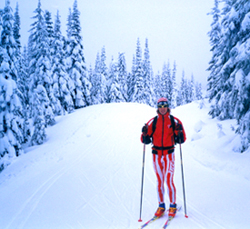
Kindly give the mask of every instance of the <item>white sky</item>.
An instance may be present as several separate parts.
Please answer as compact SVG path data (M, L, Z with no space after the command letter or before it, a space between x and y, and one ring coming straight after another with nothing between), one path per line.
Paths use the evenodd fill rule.
M94 66L97 53L105 46L107 58L107 66L111 61L112 55L116 60L119 52L124 52L126 59L128 71L131 71L132 59L136 49L137 38L140 39L142 49L144 52L145 40L148 37L149 44L150 58L154 73L161 72L163 64L169 60L172 68L174 60L177 64L177 76L180 80L183 69L188 79L193 73L195 80L202 82L205 87L208 74L206 70L211 57L209 41L207 34L210 29L210 25L212 21L212 17L207 15L213 6L215 0L78 0L78 8L81 14L80 16L85 58L87 68L90 64ZM10 0L14 13L17 1L19 4L19 11L21 19L21 25L22 45L27 44L30 26L33 21L34 11L37 8L38 0ZM73 7L74 0L41 0L42 9L51 11L53 22L58 8L61 17L62 33L65 35L67 20L69 9ZM0 9L5 6L4 0L0 1Z

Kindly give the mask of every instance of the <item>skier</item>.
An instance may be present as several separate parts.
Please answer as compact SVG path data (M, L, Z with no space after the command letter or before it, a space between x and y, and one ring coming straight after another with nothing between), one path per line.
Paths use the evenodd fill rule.
M186 135L181 121L175 117L170 114L170 110L167 98L160 98L157 103L157 111L158 115L154 118L150 119L148 123L144 125L142 129L141 142L145 144L148 144L152 142L153 146L152 145L153 164L157 179L157 190L158 196L159 206L155 214L156 217L160 217L164 214L165 210L164 193L164 181L166 180L168 191L170 203L169 213L169 217L174 217L176 213L177 209L176 198L176 189L174 183L175 158L174 149L176 143L184 143L186 139Z

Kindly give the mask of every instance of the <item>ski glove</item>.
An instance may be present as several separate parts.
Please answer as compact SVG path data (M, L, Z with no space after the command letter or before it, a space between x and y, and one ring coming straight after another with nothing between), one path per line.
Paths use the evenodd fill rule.
M184 143L184 136L182 131L180 131L179 130L178 135L173 136L175 137L175 144L180 144Z
M142 135L142 139L144 144L150 144L151 143L151 139L150 136L146 135L147 136Z
M142 129L143 136L146 136L148 131L148 127L147 124L145 124Z
M180 131L182 132L183 128L182 124L179 123L175 125L175 130Z

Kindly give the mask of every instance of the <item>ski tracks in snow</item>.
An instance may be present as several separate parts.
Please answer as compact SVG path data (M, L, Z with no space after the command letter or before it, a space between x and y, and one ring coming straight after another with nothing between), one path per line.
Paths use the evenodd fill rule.
M94 141L89 141L87 147L85 147L82 153L80 149L80 153L75 154L72 161L72 155L67 162L63 167L58 166L58 171L56 168L55 172L49 173L49 177L48 177L41 183L39 185L33 192L30 197L26 199L20 208L12 217L6 228L7 229L17 228L20 229L25 228L26 223L28 222L30 217L40 203L45 194L54 186L59 179L63 178L63 176L74 168L85 159L88 152L91 152L91 148L97 145L99 141L103 140L107 133L107 128L103 128L102 130L97 132L98 134L94 136ZM58 145L58 152L52 154L58 155L63 154L68 151L71 151L76 149L74 146L81 138L88 137L88 133L83 136L78 132L83 132L84 126L91 121L91 114L86 119L81 121L79 127L69 134L69 136L60 143ZM82 225L82 222L78 222L79 225ZM50 153L45 153L45 157ZM83 229L84 227L79 226Z

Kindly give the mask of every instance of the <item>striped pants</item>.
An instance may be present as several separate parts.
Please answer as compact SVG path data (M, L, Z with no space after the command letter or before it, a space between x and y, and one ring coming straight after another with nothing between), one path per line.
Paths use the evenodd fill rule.
M159 203L164 203L164 190L165 192L164 186L164 182L166 179L166 183L168 190L170 204L172 204L176 203L176 190L173 179L174 178L175 162L175 155L176 154L172 153L171 154L167 154L162 156L161 155L153 154L153 164L157 179L157 185L158 199Z

